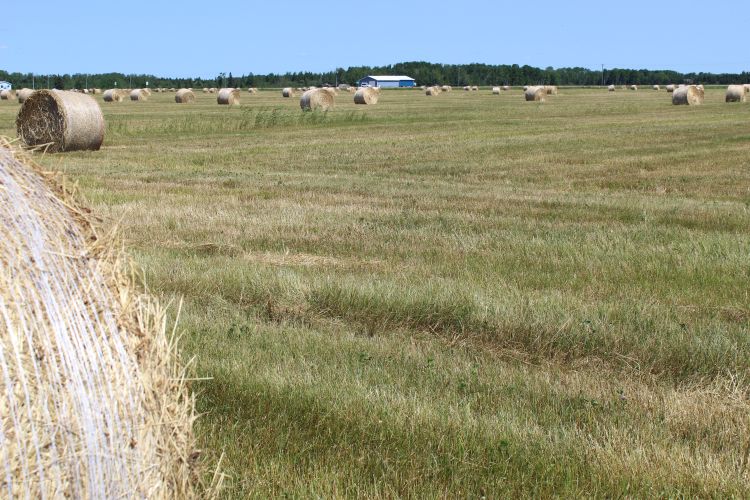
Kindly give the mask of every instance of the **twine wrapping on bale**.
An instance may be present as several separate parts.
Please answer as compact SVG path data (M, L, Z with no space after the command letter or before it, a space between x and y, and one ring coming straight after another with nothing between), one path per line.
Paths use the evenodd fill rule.
M493 87L492 90L492 94L495 95L499 95L501 94L501 90L500 87Z
M693 84L689 86L680 86L673 91L672 102L675 105L699 105L703 104L704 98L704 91Z
M334 107L334 95L324 89L318 89L314 88L303 93L300 99L300 106L303 111L309 111L316 110L327 111Z
M24 88L23 88L18 91L17 90L16 97L17 99L19 104L23 104L34 91L32 89Z
M293 97L294 97L294 89L287 87L282 90L282 97L288 98Z
M18 498L183 498L196 496L197 458L193 433L194 399L186 389L184 371L178 364L174 346L166 336L166 313L153 299L138 292L133 284L131 268L113 243L100 238L91 222L93 218L55 174L46 173L23 152L12 149L6 140L0 139L0 232L0 306L0 457L2 497Z
M103 142L105 128L105 124L101 109L93 97L85 94L66 91L40 90L33 93L23 104L16 118L17 134L27 146L40 146L47 145L46 151L51 152L82 150L98 150Z
M129 94L131 102L132 101L145 101L148 99L148 95L146 93L143 89L133 89Z
M175 95L175 103L191 103L195 101L195 95L192 90L186 88L182 88L177 91Z
M379 95L373 88L369 87L365 87L358 89L354 96L354 104L369 105L376 104L378 101Z
M218 91L217 97L217 103L221 105L236 105L240 104L240 91L236 89L232 88L223 88Z
M0 100L11 100L16 98L16 95L14 91L9 89L5 89L5 90L0 91Z
M726 92L725 98L725 102L745 102L745 89L743 85L729 85Z
M545 102L545 98L546 92L545 88L541 86L532 86L528 87L524 94L526 101L530 101Z

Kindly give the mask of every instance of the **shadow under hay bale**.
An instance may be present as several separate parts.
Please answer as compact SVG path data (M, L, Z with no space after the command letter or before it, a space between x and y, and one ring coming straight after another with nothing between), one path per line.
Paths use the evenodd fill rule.
M194 402L186 387L182 368L177 363L175 348L167 338L165 313L152 298L138 292L131 280L132 273L114 243L100 240L93 228L89 214L54 174L46 173L24 153L11 147L7 140L0 138L0 231L6 236L0 239L0 381L0 429L4 438L0 455L3 497L52 498L183 498L195 496L197 468L193 431Z
M33 93L23 104L16 119L17 134L26 145L31 147L46 145L47 152L59 152L81 150L99 150L104 138L105 124L102 112L97 103L91 96L81 93L51 90L40 90Z

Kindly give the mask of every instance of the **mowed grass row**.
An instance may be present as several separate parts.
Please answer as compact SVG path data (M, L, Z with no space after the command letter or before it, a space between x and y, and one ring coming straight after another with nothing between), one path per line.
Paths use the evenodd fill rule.
M214 380L197 384L204 446L213 459L226 452L224 468L231 478L227 496L271 494L401 496L535 494L746 495L748 479L743 457L748 438L750 219L750 105L723 103L723 91L708 90L704 107L672 107L668 93L564 89L545 104L525 103L519 89L496 97L485 90L428 97L419 91L385 91L377 106L354 106L351 94L339 94L334 112L302 114L297 99L282 99L279 91L243 94L241 107L217 107L214 96L199 94L196 105L175 105L172 94L155 94L149 101L102 105L109 127L102 152L48 156L45 165L66 170L108 221L118 221L154 292L169 298L183 297L184 354L195 357L195 374ZM11 134L16 105L1 102L0 133Z

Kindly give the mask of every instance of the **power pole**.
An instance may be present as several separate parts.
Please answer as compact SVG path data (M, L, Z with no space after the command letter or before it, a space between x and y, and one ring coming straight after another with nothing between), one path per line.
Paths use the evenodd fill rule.
M604 65L603 63L601 64L602 70L602 88L605 84L604 71Z

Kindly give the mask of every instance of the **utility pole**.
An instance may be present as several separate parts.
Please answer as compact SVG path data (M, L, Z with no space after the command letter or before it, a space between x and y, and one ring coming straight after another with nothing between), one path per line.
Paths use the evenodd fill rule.
M32 90L36 89L35 88L35 78L33 72L32 74Z
M605 84L604 71L604 65L603 63L601 64L602 70L602 88Z

